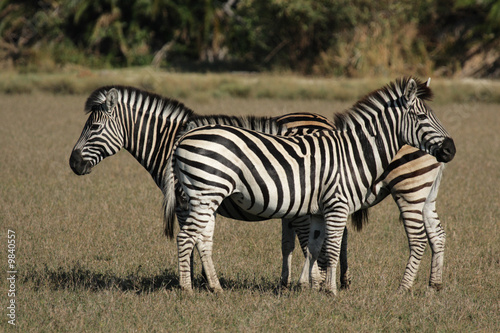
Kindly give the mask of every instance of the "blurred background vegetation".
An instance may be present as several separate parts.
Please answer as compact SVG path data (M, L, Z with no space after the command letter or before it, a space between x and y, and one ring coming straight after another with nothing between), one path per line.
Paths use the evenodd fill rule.
M149 66L178 71L266 71L289 72L309 75L359 77L405 74L464 77L500 78L500 0L419 0L415 1L387 0L376 1L366 0L214 0L38 0L0 0L0 69L24 72L52 72L75 65L91 68L117 68L135 66Z

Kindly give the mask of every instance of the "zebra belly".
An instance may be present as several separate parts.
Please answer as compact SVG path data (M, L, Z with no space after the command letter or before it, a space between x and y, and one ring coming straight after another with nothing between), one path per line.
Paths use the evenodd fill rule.
M237 192L232 194L228 199L248 217L252 217L256 221L264 219L277 218L292 218L311 214L316 215L319 211L317 202L313 200L314 202L310 203L312 196L310 193L306 193L305 199L295 200L291 200L290 194L285 191L281 194L271 191L268 193L253 193L253 197L248 191L241 192Z
M269 218L260 217L252 214L247 211L234 202L234 200L230 197L223 200L216 213L227 218L244 221L263 221Z

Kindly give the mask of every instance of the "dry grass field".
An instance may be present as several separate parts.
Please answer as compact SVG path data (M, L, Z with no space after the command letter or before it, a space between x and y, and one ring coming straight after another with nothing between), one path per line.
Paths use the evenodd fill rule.
M211 294L203 288L200 277L200 263L196 257L195 295L185 295L178 288L177 256L175 243L166 240L162 233L161 193L145 170L125 151L103 161L90 175L78 177L69 169L68 158L87 117L82 112L87 95L53 95L34 92L30 94L0 95L0 198L1 304L0 331L10 331L8 304L14 298L17 329L22 332L126 332L297 331L320 332L339 330L357 332L390 331L443 332L499 332L500 326L500 104L463 103L431 104L455 140L458 154L446 169L438 200L438 211L447 234L443 290L438 293L428 292L427 287L430 264L430 249L426 252L412 293L401 295L395 293L408 256L407 240L394 202L389 198L371 210L370 224L360 233L350 231L349 258L353 280L351 289L333 298L320 292L293 290L275 293L281 268L280 222L245 223L218 218L215 235L214 261L225 292L220 295ZM347 107L355 101L258 99L254 98L187 98L182 101L198 113L277 115L291 112L308 111L330 115ZM15 297L8 296L8 230L15 231ZM292 274L296 282L303 260L302 255L296 250Z

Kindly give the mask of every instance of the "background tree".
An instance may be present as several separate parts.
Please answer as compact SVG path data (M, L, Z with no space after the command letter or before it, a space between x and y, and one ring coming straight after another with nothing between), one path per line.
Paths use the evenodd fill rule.
M500 0L448 0L399 1L339 0L130 0L126 1L110 0L41 0L36 2L21 0L0 0L0 66L28 70L54 70L66 64L76 64L92 67L117 67L150 65L192 70L202 65L211 70L231 68L292 71L305 74L354 76L404 74L408 73L427 74L432 71L444 75L500 76Z

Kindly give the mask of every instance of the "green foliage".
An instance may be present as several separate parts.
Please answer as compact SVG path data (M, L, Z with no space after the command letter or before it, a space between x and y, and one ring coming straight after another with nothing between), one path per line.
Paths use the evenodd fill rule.
M491 50L500 44L500 0L489 0L478 2L472 0L408 1L386 0L376 2L367 0L270 0L266 1L250 0L131 0L126 2L114 0L48 0L34 1L1 0L0 5L0 63L30 71L52 71L67 64L77 64L92 67L116 67L152 65L194 68L194 64L224 64L225 68L257 69L299 72L303 74L356 76L397 74L404 73L427 74L436 68L447 67L443 74L452 74L463 67L472 43L488 44Z
M495 31L498 32L500 31L500 0L486 0L482 1L468 0L456 0L456 8L460 8L476 10L481 12L485 18L484 23L478 25L480 31L491 33Z
M415 13L425 13L425 4L406 2L389 1L375 2L363 0L352 1L332 0L307 1L299 0L288 1L272 0L270 1L246 1L239 4L237 11L240 20L230 45L235 46L234 53L247 58L265 66L287 69L291 67L299 72L326 75L332 74L353 76L371 74L384 74L395 71L404 71L408 65L413 71L416 64L423 64L421 71L429 70L428 52L419 35L419 18Z

